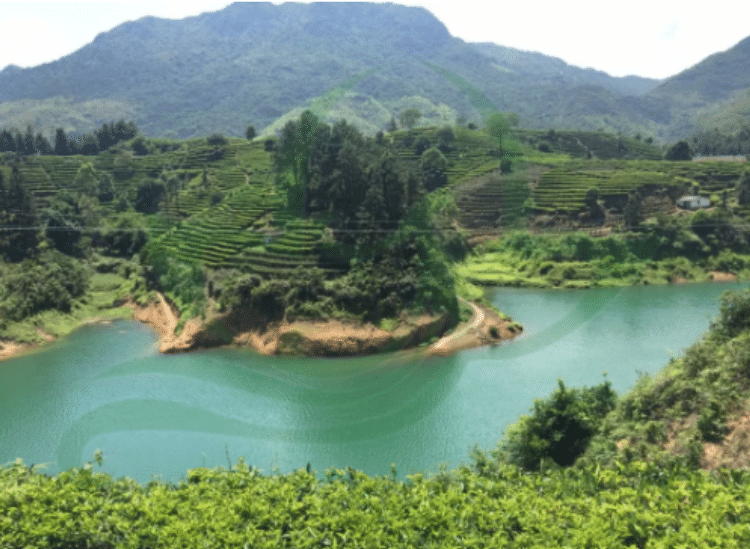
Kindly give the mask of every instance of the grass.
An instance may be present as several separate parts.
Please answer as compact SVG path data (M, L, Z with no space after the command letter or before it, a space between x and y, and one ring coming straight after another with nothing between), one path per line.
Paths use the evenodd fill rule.
M750 254L737 254L721 255L700 260L691 261L684 257L665 258L657 261L633 257L617 263L610 258L600 258L584 261L547 257L542 253L537 257L523 257L520 253L510 249L493 249L503 244L495 245L478 251L456 267L456 275L461 284L485 286L517 286L522 287L575 289L597 287L619 287L631 285L659 285L683 281L690 282L710 282L712 271L730 271L740 279L750 279Z

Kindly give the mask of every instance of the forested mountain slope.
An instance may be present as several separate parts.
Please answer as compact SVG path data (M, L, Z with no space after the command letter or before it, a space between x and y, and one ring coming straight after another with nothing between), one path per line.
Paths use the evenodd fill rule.
M613 78L604 73L572 67L555 58L488 44L469 44L451 36L445 26L425 9L391 4L349 3L294 4L235 3L220 11L179 20L167 20L149 17L119 25L79 50L55 62L27 69L10 66L0 72L0 126L24 127L27 122L49 133L59 125L69 131L88 131L110 118L132 117L146 135L189 138L217 131L239 136L250 123L262 129L287 112L310 105L317 97L320 116L330 112L334 123L342 113L371 124L366 129L381 127L408 107L417 106L432 123L453 123L458 117L481 123L486 115L481 105L520 113L522 126L541 129L558 128L604 129L631 133L668 134L668 97L642 96L659 82L637 77ZM429 113L430 108L441 114L439 119ZM349 110L337 105L343 100Z

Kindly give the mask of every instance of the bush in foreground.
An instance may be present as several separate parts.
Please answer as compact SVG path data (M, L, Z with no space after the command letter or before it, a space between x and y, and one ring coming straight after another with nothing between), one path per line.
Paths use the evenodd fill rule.
M496 465L489 470L481 463L429 476L417 473L402 481L393 476L371 477L352 469L327 471L323 479L303 469L284 475L265 476L241 462L230 470L188 470L187 479L175 485L154 480L143 487L129 479L114 479L93 471L91 465L48 477L18 462L0 469L0 547L97 547L270 547L532 547L673 547L686 546L747 547L750 542L750 474L743 470L712 475L676 466L668 470L641 462L607 468L591 467L526 474L514 466Z

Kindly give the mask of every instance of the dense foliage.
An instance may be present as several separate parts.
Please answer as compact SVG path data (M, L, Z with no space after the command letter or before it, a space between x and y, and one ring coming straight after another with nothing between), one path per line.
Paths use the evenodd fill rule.
M103 123L102 127L93 132L69 135L61 128L56 129L52 144L39 130L35 136L32 126L28 124L24 133L16 128L0 129L0 152L13 152L23 155L56 155L65 156L78 154L89 155L94 155L122 141L129 140L137 135L138 130L134 123L122 119L116 122Z
M602 422L599 432L592 440L590 448L583 458L583 463L610 462L615 459L636 460L645 458L663 465L678 462L694 467L746 467L748 463L747 447L744 442L747 433L741 432L730 440L726 438L730 431L730 420L747 414L747 400L750 396L750 373L748 369L750 344L750 290L745 290L739 293L727 292L723 297L719 315L704 338L686 350L682 357L672 359L664 370L653 376L643 375L634 388L619 400L613 412ZM708 443L721 444L721 451L713 458L705 449Z
M485 244L461 268L462 274L477 283L488 284L573 287L608 286L628 284L656 284L672 282L676 279L695 281L708 280L711 272L718 271L743 276L750 274L750 233L744 218L721 207L712 211L701 211L676 217L659 215L629 232L617 233L604 237L595 237L583 232L555 235L533 234L517 231Z
M743 122L742 127L733 132L722 132L716 129L698 132L692 136L691 141L692 148L698 154L705 156L746 155L750 154L750 126ZM737 117L741 120L743 117Z
M89 273L87 266L79 261L56 251L48 251L14 265L5 265L0 280L0 327L4 327L8 322L17 321L38 312L48 309L55 309L69 313L74 300L83 295L87 288Z
M557 389L546 399L537 399L529 415L522 416L517 423L509 429L498 453L502 458L527 470L538 470L543 463L550 460L559 466L570 466L585 451L591 439L598 431L603 419L614 407L616 400L616 394L607 381L595 387L578 389L570 389L559 379Z
M527 474L512 466L489 465L480 458L475 464L429 476L415 474L402 481L389 477L372 478L354 470L327 470L322 480L304 469L285 475L266 476L241 462L228 470L193 469L179 485L154 481L143 487L128 479L114 479L93 471L91 465L49 477L18 462L0 470L0 544L4 547L135 547L524 547L546 549L553 547L745 547L750 541L750 481L747 472L735 471L713 476L675 465L667 470L647 462Z

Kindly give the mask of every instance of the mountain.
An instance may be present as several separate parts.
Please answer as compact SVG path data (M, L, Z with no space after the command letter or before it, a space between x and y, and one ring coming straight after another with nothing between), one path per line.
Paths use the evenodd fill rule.
M522 126L539 129L598 129L670 139L693 124L693 111L683 113L684 99L675 98L675 83L630 76L618 79L599 71L571 66L557 58L491 44L471 44L450 35L445 26L426 9L393 4L353 3L284 4L236 3L218 11L174 21L148 17L121 25L96 37L91 43L58 61L26 69L10 66L0 72L0 126L24 126L28 121L49 134L60 125L70 132L86 132L106 121L124 116L135 121L143 133L154 136L191 137L217 132L242 136L248 123L269 133L306 108L313 108L326 122L345 118L372 134L405 109L414 105L425 115L422 124L454 123L458 118L479 123L494 109L518 112ZM704 68L691 77L697 85L715 71L711 57ZM742 63L743 52L736 52L737 63Z
M713 54L692 67L666 80L650 92L652 96L692 98L693 101L709 103L733 98L738 91L745 91L750 88L750 36L726 51Z

